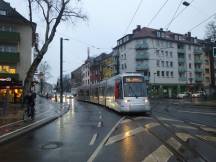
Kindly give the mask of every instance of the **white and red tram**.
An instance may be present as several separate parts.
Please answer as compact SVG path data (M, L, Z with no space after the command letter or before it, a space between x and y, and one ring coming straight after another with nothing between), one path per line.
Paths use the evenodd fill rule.
M136 73L126 73L124 74L120 74L113 77L107 80L105 80L97 84L92 85L88 86L83 86L78 88L78 97L77 95L78 100L86 101L102 105L115 110L119 112L150 112L151 108L149 102L147 92L147 88L146 83L142 74Z

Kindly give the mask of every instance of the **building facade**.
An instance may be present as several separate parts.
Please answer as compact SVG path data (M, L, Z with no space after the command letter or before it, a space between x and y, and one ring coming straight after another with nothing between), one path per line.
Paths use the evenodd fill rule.
M137 26L133 33L125 36L117 41L117 45L114 49L113 56L114 66L113 64L114 71L114 75L119 73L130 72L138 72L144 74L149 84L149 90L152 94L161 96L165 96L169 97L176 96L177 93L185 91L194 91L203 88L204 74L204 53L201 42L195 37L191 37L191 33L183 34L174 33L169 31L165 31L162 29L155 29Z
M22 93L22 88L25 77L28 70L31 64L32 58L32 46L34 42L32 27L32 25L36 28L36 24L32 24L14 9L10 5L10 4L1 0L0 3L0 95L1 97L7 94L9 97L9 102L13 102L20 101Z

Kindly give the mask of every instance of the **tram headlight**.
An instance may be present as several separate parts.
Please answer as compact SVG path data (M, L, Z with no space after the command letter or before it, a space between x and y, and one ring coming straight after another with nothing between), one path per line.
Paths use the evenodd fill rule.
M144 101L146 103L150 102L149 101L148 98L145 98Z
M126 100L125 98L124 102L126 103L130 102L130 100Z

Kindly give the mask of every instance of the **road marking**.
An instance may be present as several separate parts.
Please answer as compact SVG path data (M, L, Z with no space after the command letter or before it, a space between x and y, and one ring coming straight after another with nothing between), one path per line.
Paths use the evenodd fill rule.
M175 122L179 122L183 123L184 121L179 120L175 119L172 119L163 117L159 117L160 120L167 121Z
M206 125L205 127L201 127L202 129L208 132L212 132L216 133L216 129L207 127Z
M182 145L182 144L177 141L174 137L172 137L168 139L167 142L168 144L177 150L179 150Z
M97 127L101 127L102 126L102 122L101 121L99 122L98 123Z
M101 116L100 114L99 119L102 119L102 115Z
M130 119L126 119L122 121L121 124L127 123L133 121Z
M193 111L188 111L178 110L178 112L183 112L196 114L207 115L209 115L216 116L216 113L212 113L214 112L210 113L205 112Z
M180 132L175 134L177 135L176 136L183 140L185 143L189 138L193 139L195 138L190 135L191 134L186 133Z
M121 122L123 120L124 120L125 117L122 117L113 127L110 131L98 146L96 149L87 161L88 162L93 162L93 161L96 157L100 151L103 147L103 146L109 138L109 137L114 131Z
M92 138L89 144L91 146L92 144L93 146L95 142L97 137L97 133L95 133Z
M159 147L153 152L145 158L142 162L167 162L170 158L171 157L173 156L173 153L168 150L167 147L166 147L163 145L162 145Z
M197 128L192 126L186 125L173 124L173 126L175 126L177 128L181 128L188 129L197 130Z
M145 116L142 116L134 118L135 120L146 119L152 119L152 117Z
M200 135L195 135L207 141L216 142L216 137L214 136Z
M105 146L110 145L114 143L118 142L124 139L134 135L142 132L146 130L144 129L146 128L140 127L137 128L126 132L110 137L106 144L107 145Z

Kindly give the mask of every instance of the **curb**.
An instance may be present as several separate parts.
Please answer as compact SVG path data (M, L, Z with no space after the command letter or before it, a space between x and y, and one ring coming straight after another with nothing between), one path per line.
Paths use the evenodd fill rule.
M7 133L1 136L0 137L0 144L5 143L10 140L16 137L24 134L30 131L40 127L49 123L59 118L60 117L61 117L69 111L69 107L67 104L67 106L63 108L67 110L62 110L64 111L54 116L48 117L35 122L28 125L15 130L12 132Z

